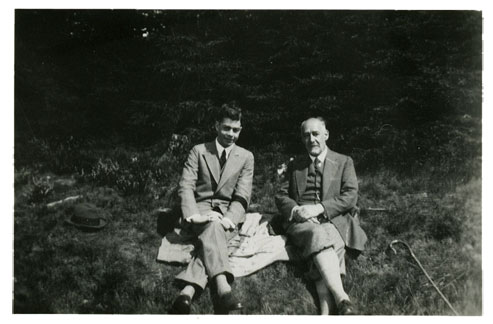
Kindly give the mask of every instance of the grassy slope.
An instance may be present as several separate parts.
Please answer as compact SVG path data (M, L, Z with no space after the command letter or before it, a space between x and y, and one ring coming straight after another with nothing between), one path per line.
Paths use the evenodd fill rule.
M84 51L70 51L58 58L45 60L33 43L48 51L51 43L44 37L62 35L60 23L39 33L31 31L33 19L25 19L25 33L16 38L21 41L16 56L16 109L41 122L33 129L59 136L87 126L94 130L119 126L133 138L142 138L147 146L150 135L161 139L164 131L180 129L179 118L169 125L171 114L153 119L163 109L191 113L190 127L207 125L210 102L246 98L250 113L243 137L264 151L257 151L253 201L264 211L274 211L275 167L287 158L278 152L291 151L282 145L265 148L262 142L290 145L290 121L300 122L302 107L310 106L306 112L334 117L332 133L344 135L330 138L335 149L350 148L358 170L408 169L422 161L434 164L404 178L383 170L360 175L360 207L387 207L387 212L362 213L362 223L369 236L368 250L348 267L347 290L364 314L451 314L403 249L396 257L386 253L389 241L398 238L408 242L441 289L461 314L481 314L481 196L480 163L468 161L481 154L481 58L480 13L428 14L389 13L384 14L333 13L326 31L315 24L286 24L287 30L276 28L277 18L257 23L244 17L247 24L224 23L229 14L210 22L211 38L202 38L203 25L195 29L179 20L161 32L165 37L170 29L176 38L155 38L163 53L144 51L150 56L141 60L151 67L171 61L170 70L122 69L123 62L134 68L143 54L141 43L125 44L124 62L104 53L122 52L118 41L103 50L96 44L99 61ZM176 181L179 171L176 156L188 151L179 147L169 152L164 169L147 169L167 149L165 145L148 154L148 162L142 163L145 153L106 143L100 151L84 148L71 139L57 145L42 140L16 141L14 268L14 312L22 313L165 313L177 292L172 279L183 267L155 262L160 239L155 229L156 220L151 212L161 201L132 194L151 178L152 196ZM238 292L247 305L246 314L317 314L312 283L305 282L301 264L278 263L235 283ZM49 210L43 207L47 202L82 193L86 199L111 212L109 225L99 233L85 233L64 224L70 205ZM70 189L59 190L47 197L40 195L32 202L31 174L48 171L63 172L92 169L97 176ZM209 289L194 304L194 313L212 313ZM81 105L97 109L107 107L108 115L94 114L94 120L80 118ZM120 83L102 76L112 71L133 83ZM97 76L93 88L85 89L86 70ZM263 51L238 51L240 57L223 55L236 46ZM189 84L187 96L174 99L180 85ZM21 123L16 129L16 137L33 131ZM128 98L138 99L134 108L121 110ZM97 160L110 154L121 166ZM205 68L209 80L191 77ZM430 112L447 115L450 120L436 120ZM476 176L471 182L459 180L473 172ZM139 155L138 163L123 165L135 155ZM298 19L288 12L283 19ZM147 113L133 116L133 109ZM174 97L170 103L159 98ZM21 114L15 123L26 120ZM78 92L90 94L80 99ZM100 32L109 38L107 29ZM241 28L224 28L235 24ZM87 27L95 22L88 18Z
M30 204L25 194L30 186L28 181L17 179L16 188L14 258L15 273L14 313L81 313L160 314L165 313L178 291L172 279L183 267L155 262L160 237L156 232L156 220L151 212L160 202L137 196L121 197L114 189L80 184L72 188L59 191L37 204ZM362 221L369 237L368 250L356 260L349 263L345 284L350 295L364 314L452 314L404 250L399 248L396 257L386 252L388 243L396 237L407 241L437 284L461 314L476 315L481 314L481 181L477 179L451 190L447 185L424 197L423 192L431 191L440 184L422 175L411 179L401 179L391 174L380 173L360 176L362 207L387 207L389 212L363 213ZM304 279L304 270L301 264L276 263L248 277L236 279L235 289L246 304L243 314L314 314L318 313L313 285ZM74 194L83 194L84 198L111 212L109 224L104 230L94 233L83 232L64 224L70 204L50 210L42 207L46 202ZM264 210L272 210L275 184L259 172L256 178L256 200ZM213 314L210 292L208 288L194 303L193 313ZM464 227L464 231L458 234L453 231L455 225ZM450 225L445 219L454 219ZM447 237L439 240L440 235Z

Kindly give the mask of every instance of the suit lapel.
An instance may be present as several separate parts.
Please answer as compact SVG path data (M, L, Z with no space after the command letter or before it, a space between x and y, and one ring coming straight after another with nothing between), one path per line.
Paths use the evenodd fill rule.
M326 198L329 191L329 187L331 182L331 180L335 178L335 175L338 169L338 164L333 156L332 151L328 150L325 160L323 172L323 186L322 184L323 194L322 199Z
M294 172L297 186L298 193L298 197L302 196L306 188L306 184L308 172L308 168L311 162L310 158L307 156L305 156L305 160L304 158L301 163L300 168L296 168Z
M216 191L219 191L221 188L232 175L233 174L235 170L235 166L238 165L239 159L240 161L240 156L237 149L236 145L231 151L229 156L220 175L220 178Z
M215 142L210 142L205 145L207 150L206 151L203 155L210 171L216 183L218 183L220 179L220 166L219 161L217 155L218 155L216 145L215 147Z

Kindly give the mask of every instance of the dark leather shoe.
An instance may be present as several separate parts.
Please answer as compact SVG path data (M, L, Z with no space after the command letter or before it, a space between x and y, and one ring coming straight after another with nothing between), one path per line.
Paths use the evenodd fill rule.
M227 293L224 295L219 297L218 303L218 307L221 312L226 314L230 312L231 311L241 310L243 307L242 303L231 293Z
M191 308L191 299L189 296L185 295L179 295L175 300L172 306L171 311L172 314L190 314Z
M338 306L338 314L341 315L358 315L354 306L349 300L343 300Z

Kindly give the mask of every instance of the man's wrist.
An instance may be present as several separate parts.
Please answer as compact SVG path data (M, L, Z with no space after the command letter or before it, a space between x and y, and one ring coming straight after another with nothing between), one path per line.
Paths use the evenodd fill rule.
M296 210L300 208L300 206L294 206L291 211L288 220L289 221L293 220L294 212L295 214Z
M184 218L186 222L189 222L190 223L192 219L200 216L200 214L193 214L189 216Z
M318 215L323 215L325 213L325 209L323 205L320 203L316 205L317 209Z
M225 223L226 225L227 223L227 227L231 229L235 229L236 226L235 225L232 221L232 220L226 217L222 218L221 222Z

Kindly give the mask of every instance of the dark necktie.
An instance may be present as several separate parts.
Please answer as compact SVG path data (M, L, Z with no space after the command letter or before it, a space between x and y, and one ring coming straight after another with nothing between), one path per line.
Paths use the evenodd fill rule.
M315 158L314 163L314 167L315 171L319 173L320 174L322 174L322 168L321 161L317 158Z
M317 177L321 177L323 172L322 171L322 166L321 161L317 158L314 159L315 178L315 182L317 185L317 180L316 182ZM320 202L321 201L320 197L321 189L320 187L316 186L315 190L316 198L316 203ZM321 180L320 183L321 185Z
M225 148L222 152L222 154L220 158L220 162L221 170L226 162L226 152Z

